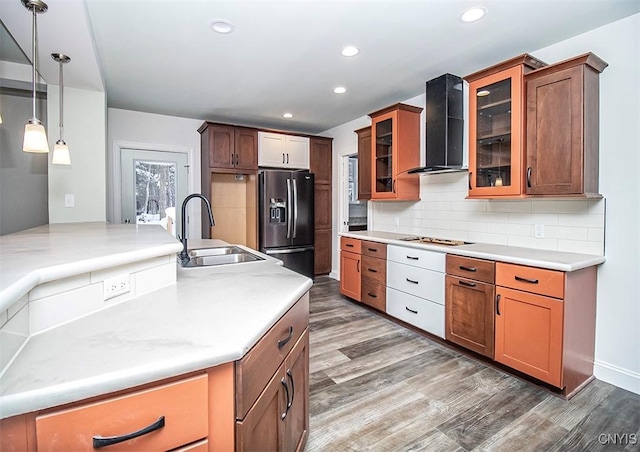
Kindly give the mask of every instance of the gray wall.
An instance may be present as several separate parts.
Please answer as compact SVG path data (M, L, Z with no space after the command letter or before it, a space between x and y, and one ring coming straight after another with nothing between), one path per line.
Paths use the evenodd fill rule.
M3 122L0 126L0 236L49 223L48 204L48 154L32 154L22 152L22 143L25 124L32 115L32 103L29 91L8 87L4 81L0 87L0 110ZM38 99L37 108L39 119L46 125L46 99Z

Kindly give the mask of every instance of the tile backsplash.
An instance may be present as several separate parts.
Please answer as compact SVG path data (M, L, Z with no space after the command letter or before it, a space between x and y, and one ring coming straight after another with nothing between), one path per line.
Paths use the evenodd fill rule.
M374 230L412 234L478 242L597 255L604 255L605 199L566 199L478 200L466 199L468 172L459 172L421 176L421 202L372 202L370 227ZM536 225L541 226L544 237L535 237Z

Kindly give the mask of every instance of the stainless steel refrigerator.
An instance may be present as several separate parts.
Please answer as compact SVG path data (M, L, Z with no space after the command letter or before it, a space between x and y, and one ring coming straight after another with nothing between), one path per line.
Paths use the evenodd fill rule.
M285 267L312 278L314 271L314 175L307 171L265 170L259 173L259 243L260 251L283 261Z

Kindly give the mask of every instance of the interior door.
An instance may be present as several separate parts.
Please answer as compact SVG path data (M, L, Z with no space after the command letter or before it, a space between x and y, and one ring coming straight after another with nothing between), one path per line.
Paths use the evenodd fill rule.
M152 151L129 149L121 149L121 217L123 223L133 223L142 225L159 224L163 226L175 236L181 225L180 210L181 204L188 192L188 157L186 153Z

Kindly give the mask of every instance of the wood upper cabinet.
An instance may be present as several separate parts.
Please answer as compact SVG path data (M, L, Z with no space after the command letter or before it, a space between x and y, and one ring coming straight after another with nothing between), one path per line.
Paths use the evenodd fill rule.
M246 173L256 173L258 168L257 161L258 137L256 129L205 122L198 130L201 134L201 163L203 171L213 170L221 172Z
M495 317L494 306L494 262L451 255L447 255L446 260L447 274L445 280L446 287L445 292L445 338L450 341L488 357L493 358L494 354L494 321Z
M420 185L419 176L407 174L407 171L420 165L420 114L423 108L402 104L397 104L370 114L372 119L371 134L371 185L372 189L371 200L420 200Z
M357 301L361 301L361 241L356 239L341 237L340 270L340 293Z
M358 142L358 196L358 200L367 200L371 199L371 178L372 174L371 169L371 151L372 147L371 142L371 126L356 130Z
M525 54L465 77L469 85L469 197L493 197L522 195L523 188L524 114L524 101L525 95L524 74L541 67L546 64Z
M332 138L312 137L310 140L310 170L315 176L315 184L332 184Z
M570 396L592 378L595 343L596 267L590 267L571 272L564 272L497 262L496 267L495 360L559 388L564 388L565 395Z
M607 63L591 53L539 69L526 75L527 121L526 160L526 195L577 195L598 193L599 113L599 74L607 67Z

